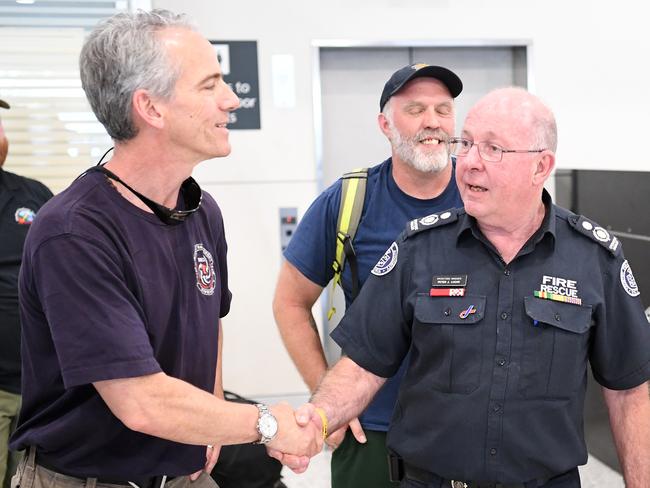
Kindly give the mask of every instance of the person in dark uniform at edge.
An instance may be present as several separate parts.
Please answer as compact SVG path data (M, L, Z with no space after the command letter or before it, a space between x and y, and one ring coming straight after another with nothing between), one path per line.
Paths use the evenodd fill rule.
M460 138L450 140L450 151L457 155L457 180L465 209L441 212L426 225L414 219L375 267L360 294L332 335L347 355L326 376L310 403L296 411L301 422L312 417L314 405L323 408L332 430L343 425L361 411L410 349L410 360L388 435L388 448L402 458L402 487L580 488L578 466L588 461L583 432L583 412L588 362L603 391L627 488L650 487L650 331L637 286L619 240L593 221L554 205L543 186L554 166L557 136L554 115L538 98L519 88L504 88L487 94L469 112Z
M462 92L462 82L455 73L443 67L414 63L397 70L386 83L380 98L378 121L379 127L391 144L391 158L369 169L363 213L353 243L359 269L359 284L363 284L385 249L399 235L405 222L422 215L462 205L448 151L447 139L455 134L454 98ZM277 323L288 351L311 392L315 390L328 368L311 309L323 290L334 275L333 264L337 240L336 230L342 183L339 179L315 200L302 219L287 248L277 284L273 308ZM369 486L376 488L396 485L389 481L386 444L386 433L396 400L399 383L404 371L404 366L387 383L360 417L361 427L356 419L329 436L326 441L334 450L331 462L332 488ZM347 307L352 301L352 275L348 264L344 269L342 281Z
M0 314L0 487L9 488L11 478L20 459L20 453L8 449L9 437L16 427L21 400L20 394L21 388L20 329L18 297L18 277L25 238L35 216L43 204L52 197L51 191L40 182L4 170L3 166L7 158L9 143L0 118ZM10 104L0 98L0 108L9 110Z
M184 17L164 10L119 14L100 23L87 37L79 57L82 86L95 114L115 143L114 157L104 166L93 167L42 208L27 238L20 278L20 300L22 324L23 404L11 447L29 450L12 481L13 488L103 486L108 484L142 488L214 487L215 483L208 474L216 461L220 444L259 442L294 453L296 471L322 448L321 422L297 427L293 410L286 402L270 407L225 402L221 384L221 318L229 312L230 302L223 221L218 204L189 175L200 161L229 155L228 115L240 101L224 81L214 48Z

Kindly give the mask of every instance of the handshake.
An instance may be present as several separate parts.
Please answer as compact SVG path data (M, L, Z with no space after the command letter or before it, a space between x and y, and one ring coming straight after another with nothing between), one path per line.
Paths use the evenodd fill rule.
M266 445L268 454L297 473L302 473L308 468L310 458L321 452L324 443L335 449L343 439L347 428L347 424L330 435L328 431L328 420L324 410L309 403L303 405L294 412L288 404L283 402L269 408L278 422L277 435ZM350 426L356 438L362 443L366 440L358 420L354 419Z

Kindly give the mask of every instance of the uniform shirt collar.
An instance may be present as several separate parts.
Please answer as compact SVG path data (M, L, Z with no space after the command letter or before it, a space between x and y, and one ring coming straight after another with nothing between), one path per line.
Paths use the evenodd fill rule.
M545 215L539 229L533 235L523 247L521 252L525 251L531 246L537 245L548 234L552 246L554 246L556 235L556 211L550 194L543 188L542 199L545 209ZM472 235L474 238L492 246L479 229L476 219L463 211L459 216L459 226L457 236L457 243L467 236Z
M7 171L0 167L0 185L4 185L5 189L13 191L20 189L21 185L21 177L13 173Z

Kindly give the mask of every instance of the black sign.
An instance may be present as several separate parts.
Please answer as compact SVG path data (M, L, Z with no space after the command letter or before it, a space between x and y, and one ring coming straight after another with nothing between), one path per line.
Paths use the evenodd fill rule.
M225 82L230 86L233 91L240 99L240 107L235 111L230 113L229 129L260 129L259 84L257 50L257 41L210 41L217 53Z

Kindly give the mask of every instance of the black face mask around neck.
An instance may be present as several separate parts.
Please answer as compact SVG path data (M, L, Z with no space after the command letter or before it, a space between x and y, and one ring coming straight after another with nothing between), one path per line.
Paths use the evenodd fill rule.
M104 167L101 163L110 150L108 150L96 165L85 172L97 171L102 173L107 177L118 182L124 186L141 200L161 221L167 225L176 225L183 222L192 214L200 208L202 200L202 191L197 182L191 177L185 180L181 186L185 209L179 210L166 207L153 201L132 188L112 172Z

